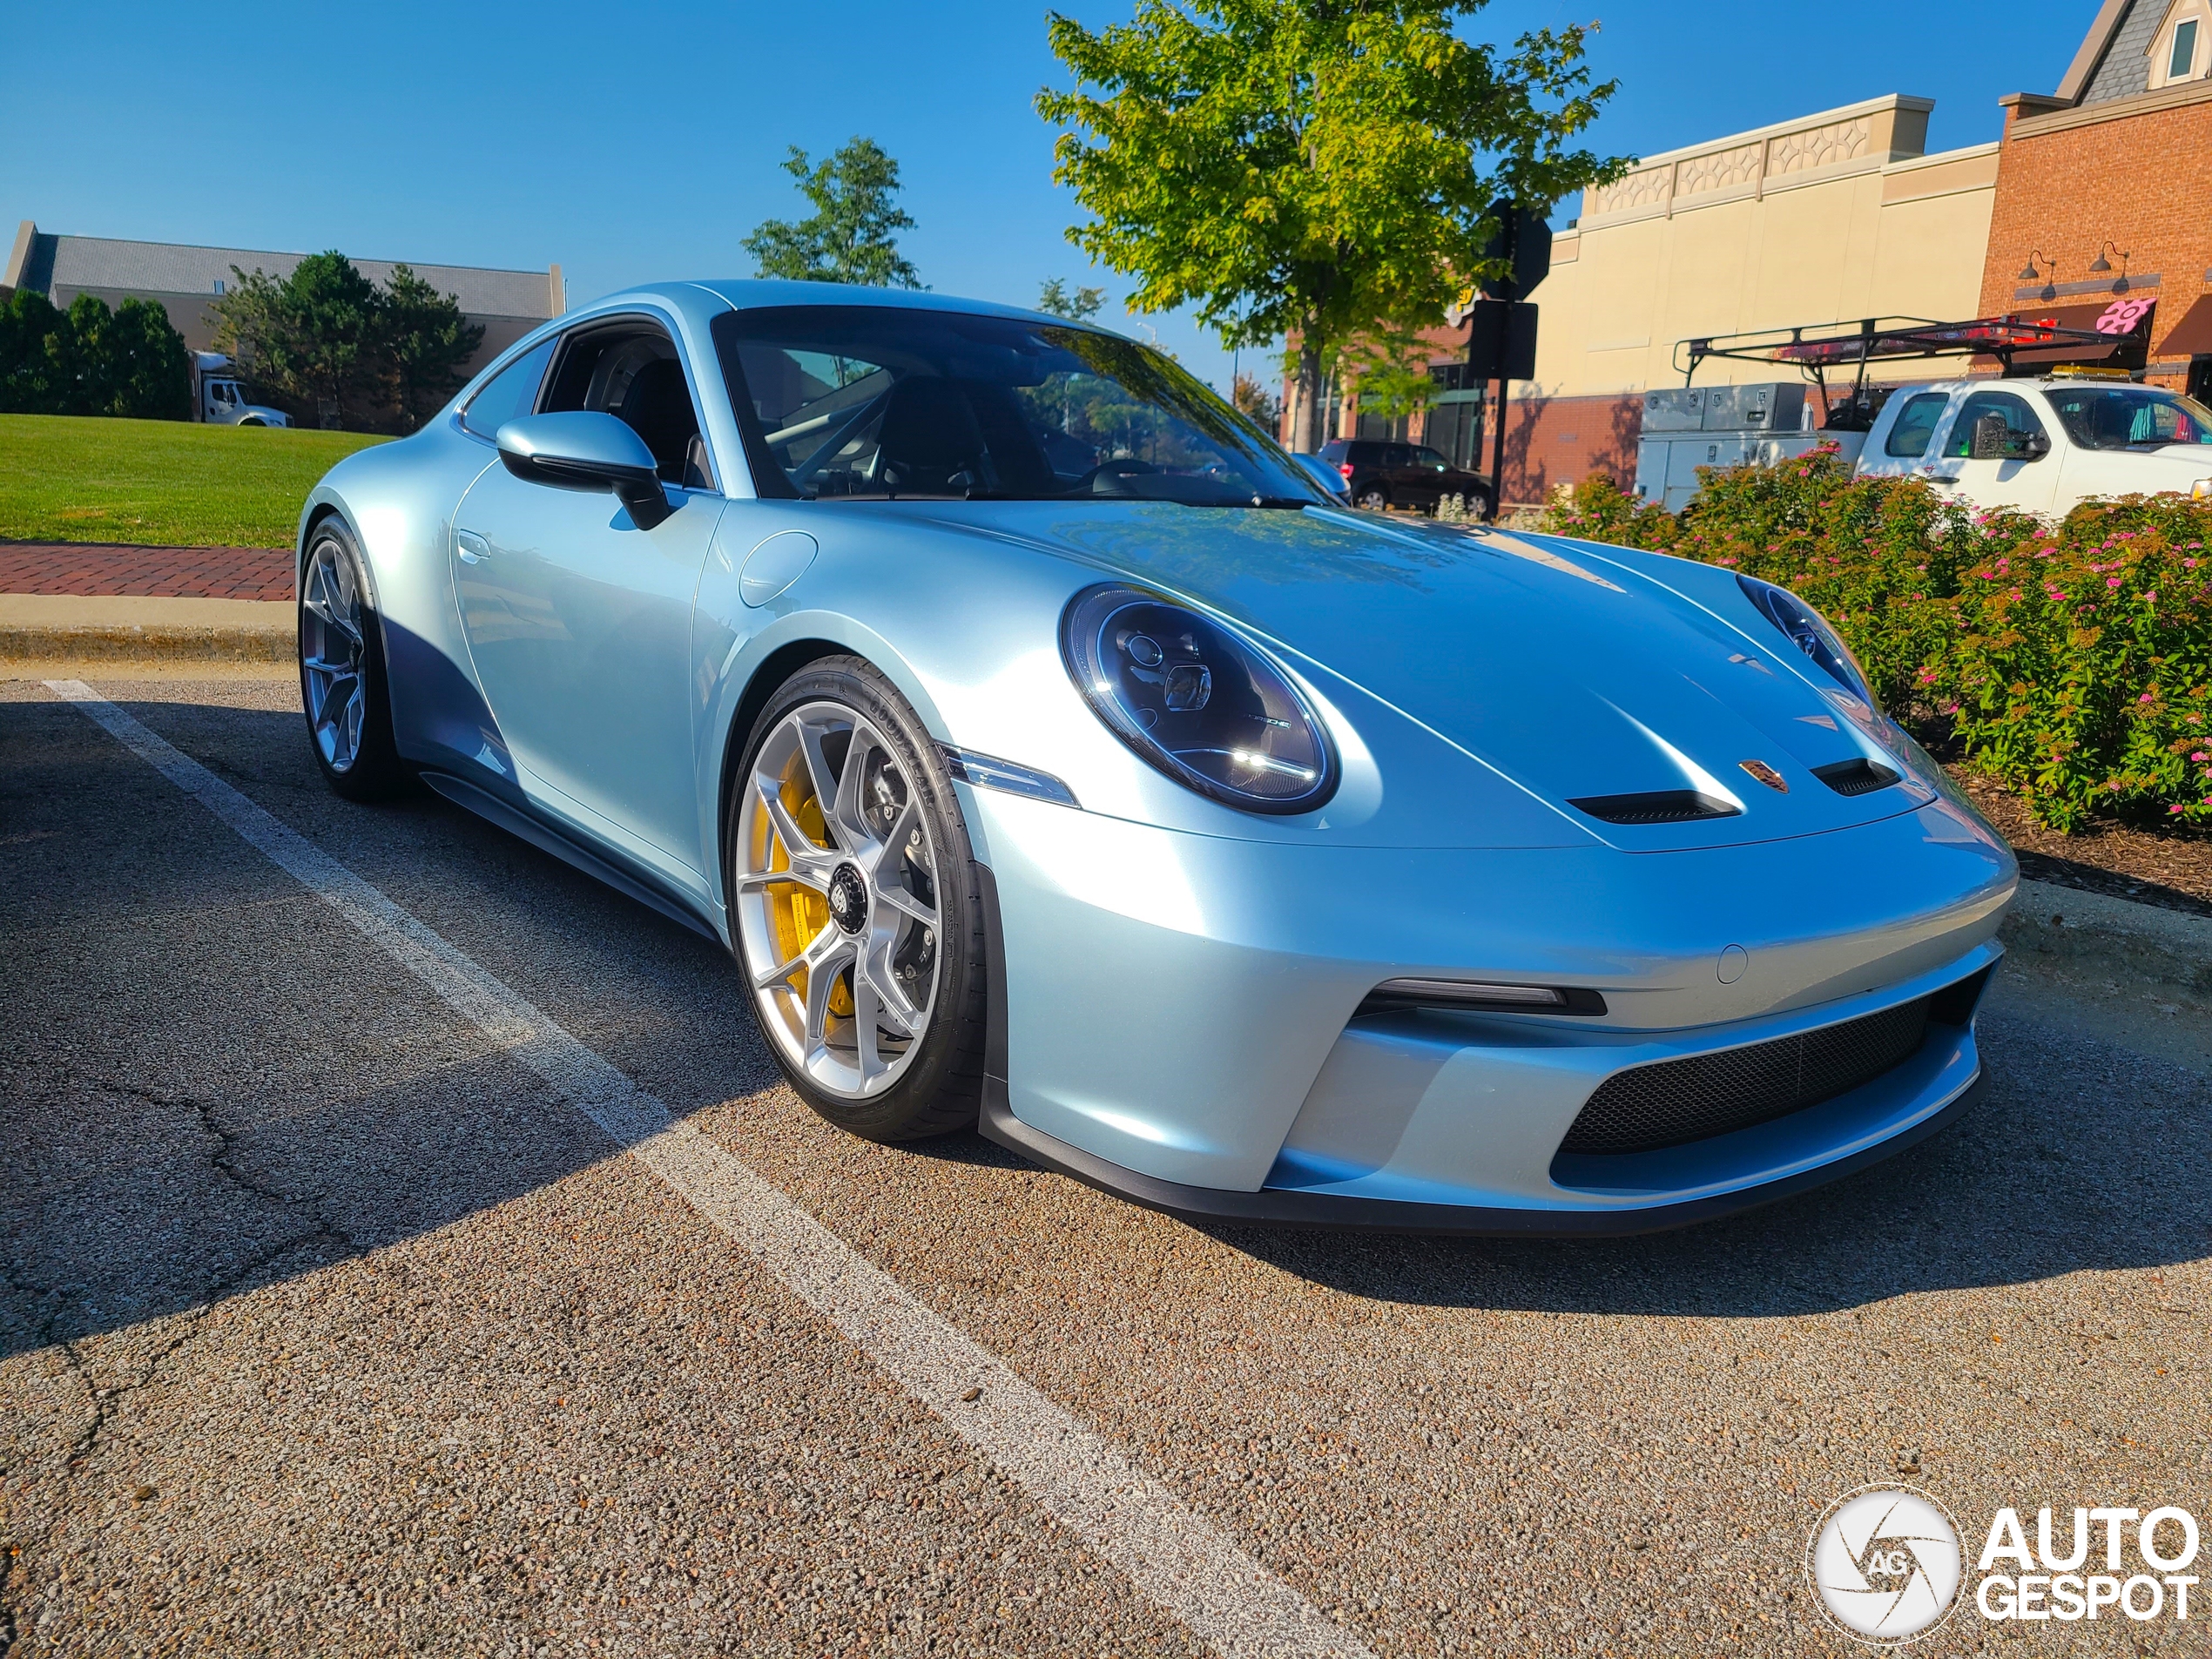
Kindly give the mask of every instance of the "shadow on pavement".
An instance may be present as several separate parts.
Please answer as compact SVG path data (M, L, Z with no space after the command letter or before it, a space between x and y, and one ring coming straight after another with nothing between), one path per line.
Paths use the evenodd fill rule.
M1 1356L191 1308L433 1229L553 1184L617 1150L294 883L70 707L0 704L0 951L10 1035L0 1069L11 1126L0 1170ZM1598 1243L1449 1240L1218 1229L1223 1242L1287 1271L1363 1298L1438 1306L1756 1318L1845 1308L1884 1298L2197 1260L2212 1249L2212 1105L2202 1077L2016 1022L1985 1019L1985 1044L1997 1082L1988 1102L1954 1129L1848 1181L1770 1209L1676 1234ZM131 711L302 831L525 995L681 1115L769 1088L776 1079L725 953L457 809L429 799L368 811L333 799L311 767L296 713L149 702ZM904 1150L971 1169L978 1184L1020 1160L967 1133ZM1101 1200L1069 1183L1070 1210Z

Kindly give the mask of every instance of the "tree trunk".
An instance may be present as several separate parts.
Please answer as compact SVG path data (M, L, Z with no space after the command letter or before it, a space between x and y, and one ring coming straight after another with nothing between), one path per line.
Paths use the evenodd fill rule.
M1312 454L1320 448L1319 435L1323 428L1319 408L1322 393L1321 356L1317 348L1302 341L1298 356L1296 382L1296 410L1293 421L1291 448L1296 452Z

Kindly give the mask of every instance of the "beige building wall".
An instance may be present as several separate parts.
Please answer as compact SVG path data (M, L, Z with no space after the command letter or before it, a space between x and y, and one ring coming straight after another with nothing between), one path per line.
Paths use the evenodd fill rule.
M1923 153L1931 100L1894 95L1649 158L1616 185L1587 192L1580 225L1555 238L1551 275L1528 296L1541 307L1536 382L1527 390L1543 398L1624 394L1683 384L1676 346L1689 338L1803 326L1850 325L1871 315L1954 320L1976 315L1998 165L1995 143L1929 156ZM1791 377L1774 365L1709 360L1696 373L1697 385ZM1872 372L1892 379L1925 375L1926 366L1898 363Z

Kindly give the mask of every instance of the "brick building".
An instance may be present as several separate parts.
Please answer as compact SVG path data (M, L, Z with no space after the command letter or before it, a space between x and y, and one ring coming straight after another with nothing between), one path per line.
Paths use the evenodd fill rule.
M1932 100L1894 93L1646 157L1621 181L1585 193L1581 217L1554 234L1551 274L1529 294L1541 314L1535 378L1514 384L1507 412L1507 466L1501 495L1508 505L1541 502L1552 489L1603 471L1625 485L1634 477L1645 392L1683 383L1678 346L1685 339L1804 325L1838 325L1879 314L1949 320L1972 314L1983 268L1998 155L1991 142L1932 155L1924 149ZM1336 431L1364 436L1414 436L1487 472L1487 444L1478 461L1482 394L1464 383L1465 327L1432 335L1438 392L1425 416L1385 423L1359 410L1355 388L1324 413ZM1776 379L1771 366L1716 360L1699 371L1699 383ZM1883 365L1881 373L1910 374L1912 365Z
M2212 391L2212 0L2105 0L2055 93L2016 93L2002 100L2005 121L1979 300L1981 314L2015 314L2089 327L2120 307L2150 307L2148 379L2202 395Z
M236 269L284 278L307 256L298 253L82 237L43 231L30 219L21 222L0 274L0 301L22 287L43 294L64 309L80 293L92 293L112 307L130 297L159 303L190 349L212 349L218 323L211 306L224 293ZM539 272L412 264L415 273L452 297L469 320L484 327L483 341L466 369L470 373L537 324L566 310L563 281L558 264ZM354 260L354 265L372 282L388 281L394 262Z

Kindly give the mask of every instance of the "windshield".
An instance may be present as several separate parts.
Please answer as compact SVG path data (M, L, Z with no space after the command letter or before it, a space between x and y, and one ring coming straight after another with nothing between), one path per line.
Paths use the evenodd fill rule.
M2212 443L2212 413L2192 399L2155 388L2132 385L2084 385L2048 389L2047 395L2074 442L2083 448L2122 449L2140 446Z
M1090 328L865 305L765 308L723 314L712 327L718 356L745 432L759 494L803 499L1135 499L1209 506L1326 505L1325 497L1269 436L1162 353Z

